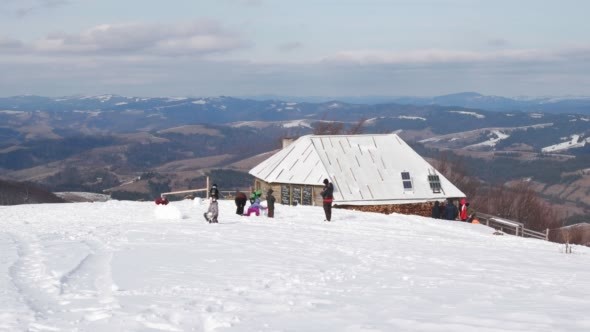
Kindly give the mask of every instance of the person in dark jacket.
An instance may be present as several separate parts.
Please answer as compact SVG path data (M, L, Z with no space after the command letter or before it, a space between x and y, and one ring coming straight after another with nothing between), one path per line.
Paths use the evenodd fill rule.
M458 210L457 208L452 201L452 200L449 199L446 205L445 210L445 219L450 220L454 220L457 218L458 214Z
M434 205L432 208L432 213L431 217L436 219L440 219L441 218L441 214L440 205L439 201L435 201Z
M244 213L244 208L246 204L247 200L247 198L246 194L240 191L237 191L235 197L235 203L237 208L236 210L236 214L241 215L245 214Z
M219 192L216 184L213 184L210 189L209 193L209 197L211 198L215 198L217 201L219 198Z
M267 216L270 218L274 218L274 204L276 200L274 196L273 195L272 196L273 192L272 188L269 188L266 195L267 205Z
M324 185L323 189L320 194L322 196L323 200L323 207L325 212L326 220L324 221L331 221L331 213L333 198L333 189L334 191L333 185L328 179L324 179L323 181Z

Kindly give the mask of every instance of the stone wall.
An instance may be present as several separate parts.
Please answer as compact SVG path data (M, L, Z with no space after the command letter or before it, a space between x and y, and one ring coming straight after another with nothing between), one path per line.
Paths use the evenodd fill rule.
M432 213L433 202L426 202L424 203L401 204L391 205L385 205L363 206L353 206L349 205L345 206L335 205L334 208L339 208L358 211L369 212L373 212L387 214L395 213L417 215L428 217L430 217Z

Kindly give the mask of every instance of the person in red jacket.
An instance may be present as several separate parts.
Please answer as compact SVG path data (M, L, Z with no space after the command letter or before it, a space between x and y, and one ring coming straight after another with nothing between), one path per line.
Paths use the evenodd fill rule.
M156 205L166 205L170 202L164 197L158 197L155 201Z
M460 209L459 214L460 220L464 222L467 221L468 217L467 208L469 204L465 198L462 198L460 201Z

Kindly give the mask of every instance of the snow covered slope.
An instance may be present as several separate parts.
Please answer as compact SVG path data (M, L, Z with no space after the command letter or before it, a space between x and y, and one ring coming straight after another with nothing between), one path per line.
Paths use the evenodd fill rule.
M323 210L319 207L277 205L276 218L236 216L233 202L220 201L220 224L206 224L202 216L207 206L190 201L173 202L167 206L157 206L150 202L109 201L100 203L25 205L0 208L0 331L586 331L590 330L590 248L575 247L573 255L564 254L558 244L537 240L491 235L492 230L484 226L401 215L385 215L335 210L332 223L323 222Z
M590 143L590 138L584 138L580 139L581 135L575 134L570 136L570 139L564 142L549 146L542 148L542 152L548 153L551 152L562 152L566 150L584 147L588 143Z

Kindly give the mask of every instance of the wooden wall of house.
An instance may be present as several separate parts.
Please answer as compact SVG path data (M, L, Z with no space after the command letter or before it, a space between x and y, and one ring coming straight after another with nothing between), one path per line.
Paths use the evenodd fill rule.
M276 199L276 203L281 204L294 205L295 199L299 205L306 201L311 203L306 205L322 206L322 199L319 194L324 186L311 186L295 184L279 183L269 183L255 177L254 184L254 190L261 190L263 194L263 199L265 199L266 193L269 188L273 188L273 194ZM287 192L289 197L284 196ZM293 196L294 195L298 197L296 200ZM307 195L308 196L304 199L303 195Z

